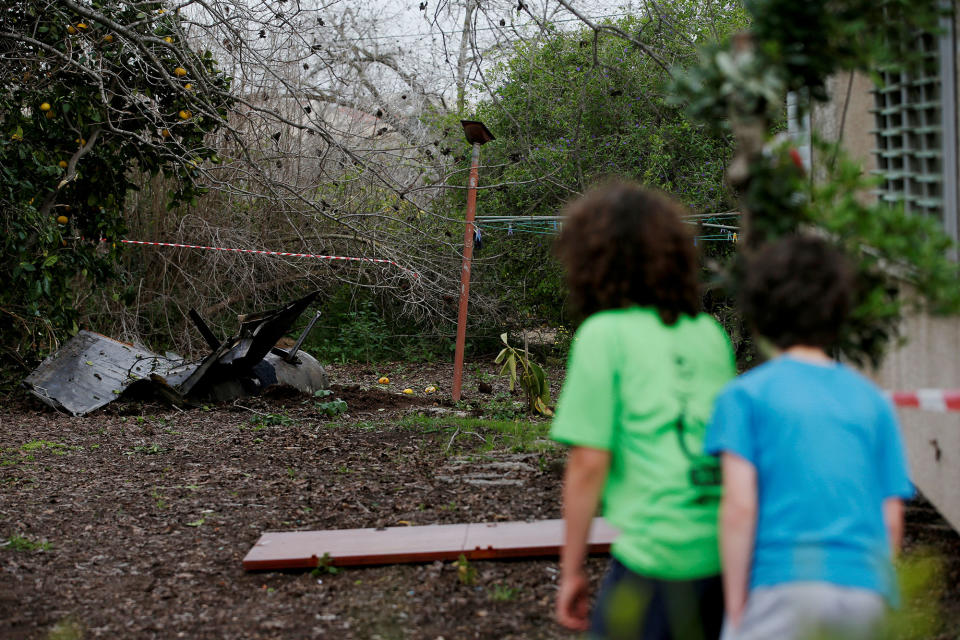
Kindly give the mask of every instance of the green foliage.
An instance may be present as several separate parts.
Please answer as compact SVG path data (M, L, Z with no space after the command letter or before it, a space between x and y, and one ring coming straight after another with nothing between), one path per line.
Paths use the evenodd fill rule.
M475 584L477 572L475 567L471 564L464 554L460 554L459 559L453 563L457 570L458 579L462 585L471 586Z
M839 70L856 69L873 72L882 66L899 65L907 69L928 63L911 50L919 33L935 31L941 11L937 0L878 2L863 0L790 2L783 0L752 0L747 3L752 15L752 36L739 36L727 50L706 46L699 65L673 81L674 104L687 103L689 115L719 129L728 122L738 142L737 155L729 170L740 191L740 205L748 231L747 244L750 249L812 225L822 229L858 261L857 307L841 333L840 351L853 362L879 364L887 345L898 336L898 327L906 309L923 301L932 311L960 312L960 293L956 288L958 268L946 255L951 242L933 219L906 215L902 209L880 204L866 205L862 199L875 183L863 178L861 167L830 146L819 143L818 157L830 159L816 168L816 180L809 180L789 145L772 146L769 131L781 116L786 90L799 91L801 109L811 107L811 101L826 100L825 79ZM739 264L732 270L734 290L743 274ZM912 295L904 296L899 283L907 281Z
M294 424L294 420L288 416L279 414L260 414L249 419L249 422L254 425L254 430L261 430L273 426L286 426Z
M860 278L857 306L843 333L841 351L855 363L879 365L887 345L899 336L900 321L906 310L924 306L937 313L960 313L960 266L946 255L952 243L936 219L906 214L902 208L881 204L865 205L858 195L867 191L877 181L864 178L859 164L833 149L838 161L830 180L815 184L810 197L809 220L824 229L857 261ZM898 282L907 283L908 291L902 292Z
M314 577L319 577L325 575L337 575L341 570L332 564L333 560L328 552L325 552L317 561L317 566L311 570L311 575Z
M159 455L167 452L167 449L156 443L149 445L137 445L131 450L124 452L124 455L133 455L137 454L146 455Z
M34 551L48 551L52 549L52 543L45 541L38 541L18 534L14 534L7 540L5 544L0 545L0 548L6 548L13 551L23 551L27 552Z
M549 416L553 413L549 407L550 399L550 390L544 369L530 359L528 350L520 351L510 345L506 333L501 335L501 340L505 346L495 359L495 363L503 365L499 375L508 375L510 392L518 383L526 395L529 411Z
M903 606L889 615L882 638L902 640L917 640L934 637L940 629L943 623L941 612L941 600L944 587L944 571L942 559L927 551L920 550L900 557L897 562L897 574Z
M505 602L514 600L522 590L520 587L510 587L506 585L498 583L493 586L489 593L490 600L496 602Z
M217 159L204 140L226 113L227 101L214 106L204 98L227 91L230 83L209 52L197 53L184 45L178 12L161 12L159 2L135 3L100 0L82 6L93 16L76 14L65 5L29 0L14 0L0 9L5 31L25 37L2 37L5 65L0 71L0 268L8 279L0 295L0 348L23 365L41 355L78 329L78 300L84 291L111 281L120 249L114 241L124 234L123 208L131 183L131 168L148 173L166 172L177 180L170 203L189 201L202 190L195 182L200 161Z
M54 625L47 636L47 640L82 640L84 633L83 626L74 620L69 618L65 618Z
M323 362L379 362L397 360L416 362L432 361L449 357L453 344L450 339L436 336L429 326L404 318L385 300L372 297L344 284L335 289L323 303L323 315L305 342L304 348ZM306 324L307 318L301 318L300 325Z
M314 404L316 410L328 417L333 417L346 412L348 408L346 402L338 397L332 399L319 401ZM316 398L323 399L332 396L333 392L329 390L319 390L313 393Z
M608 32L583 31L555 30L538 39L522 43L487 76L495 91L477 106L475 117L483 121L498 139L483 146L480 183L490 187L478 198L478 215L543 216L556 214L566 201L606 177L621 176L668 192L697 211L728 211L733 200L723 181L723 168L730 155L730 139L691 121L678 106L671 103L661 87L668 74L645 50ZM570 322L564 311L566 291L560 266L551 256L551 231L508 234L504 224L483 228L485 246L476 265L471 290L498 300L504 315L520 325L542 320L554 325ZM631 16L607 24L639 39L658 55L686 68L696 62L695 42L708 42L743 27L746 15L738 5L720 8L707 20L696 2L679 0L657 3L667 20L653 20ZM459 127L453 117L439 124L450 133L447 144L466 166L470 151L460 138ZM458 188L442 203L446 210L463 211L465 195ZM451 184L462 185L463 173L454 173Z
M751 30L760 45L760 53L768 68L777 70L783 77L788 90L809 89L813 98L825 101L828 97L824 89L825 79L838 70L858 69L872 72L879 66L894 64L916 64L919 60L919 52L910 44L919 32L936 30L941 10L936 0L891 0L880 2L876 0L815 0L797 3L792 0L746 0L745 4L752 17Z

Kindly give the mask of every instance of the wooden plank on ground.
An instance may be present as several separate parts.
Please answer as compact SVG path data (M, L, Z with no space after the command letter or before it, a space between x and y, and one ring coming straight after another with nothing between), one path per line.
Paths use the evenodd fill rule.
M316 567L321 558L328 554L331 566L354 566L456 560L462 553L469 559L483 559L558 556L563 540L563 521L558 519L529 522L482 523L317 531L265 532L242 561L245 570L272 570ZM589 542L590 553L607 552L617 532L601 518L595 518Z

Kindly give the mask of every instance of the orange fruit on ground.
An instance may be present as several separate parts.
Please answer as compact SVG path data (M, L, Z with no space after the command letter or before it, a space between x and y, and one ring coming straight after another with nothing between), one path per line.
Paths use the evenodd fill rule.
M174 71L175 75L179 77L183 77L187 74L187 70L185 68L181 67L177 67Z
M389 378L385 376L378 379L378 383L383 384L389 384Z
M104 36L103 40L108 43L112 42L114 40L114 36L110 34L108 34Z
M56 219L59 224L65 224L69 221L68 220L67 216L61 215Z
M88 27L85 23L81 22L76 25L76 26L79 30L80 29L84 30L88 28Z
M58 166L62 168L66 168L68 165L68 163L66 161L62 160L60 162L59 160Z
M191 83L187 83L184 87L187 91L192 90L193 86Z
M171 135L168 129L164 129L161 131L161 135L163 138L167 138Z
M50 111L51 107L51 106L48 102L44 102L39 106L40 110L45 112Z
M164 41L168 43L172 43L173 42L173 38L169 36L168 36L164 38Z
M72 25L68 25L66 29L69 34L73 35L77 33L77 29Z
M412 389L408 388L404 389L403 389L402 393L407 395L411 395L414 393Z
M178 115L181 119L186 120L190 118L192 114L189 110L181 110Z

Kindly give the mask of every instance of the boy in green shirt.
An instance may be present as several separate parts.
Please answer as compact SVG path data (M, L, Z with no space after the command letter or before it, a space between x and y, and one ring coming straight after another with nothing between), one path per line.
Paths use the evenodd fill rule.
M567 270L572 299L588 317L577 332L550 436L571 446L564 482L565 545L562 553L557 612L559 623L574 630L590 630L592 638L671 639L709 640L718 637L724 615L716 530L721 478L716 460L702 454L705 430L716 393L735 373L733 354L724 331L711 316L699 312L698 263L692 238L681 218L682 208L662 195L617 182L591 192L568 207L557 251ZM589 527L602 496L604 517L622 532L612 547L613 560L592 616L588 616L588 584L583 570Z

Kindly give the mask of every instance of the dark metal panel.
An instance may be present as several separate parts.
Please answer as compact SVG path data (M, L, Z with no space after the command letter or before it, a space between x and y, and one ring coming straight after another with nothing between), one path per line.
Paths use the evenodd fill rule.
M120 342L99 334L83 330L67 342L56 352L43 361L39 367L26 378L25 383L31 393L50 406L76 416L83 415L109 403L122 393L130 384L153 375L164 376L171 368L183 364L154 353L142 347Z

